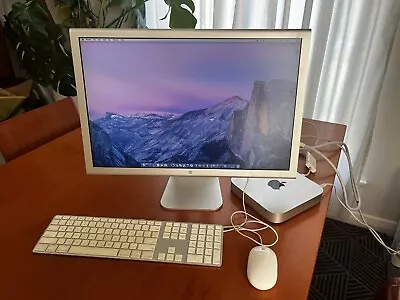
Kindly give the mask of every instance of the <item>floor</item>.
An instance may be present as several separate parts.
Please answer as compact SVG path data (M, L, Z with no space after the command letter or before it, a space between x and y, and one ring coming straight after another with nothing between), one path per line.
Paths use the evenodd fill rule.
M376 299L376 295L380 287L388 277L388 272L393 274L393 268L389 267L389 255L372 236L368 230L331 219L327 219L325 223L309 296L309 300L363 300ZM388 236L381 235L386 242L390 242Z

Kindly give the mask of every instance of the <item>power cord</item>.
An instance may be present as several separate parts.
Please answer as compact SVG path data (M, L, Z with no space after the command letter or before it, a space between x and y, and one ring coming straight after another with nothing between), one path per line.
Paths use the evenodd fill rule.
M242 202L243 210L233 212L230 219L232 224L228 226L224 226L224 234L231 231L235 231L244 237L252 241L258 245L266 247L271 247L275 245L279 240L279 236L276 230L271 226L265 222L259 219L247 212L245 202L245 191L249 182L249 178L248 177L242 192ZM266 229L270 229L274 233L276 238L274 242L270 244L264 244L261 236L258 232ZM243 215L244 221L240 224L235 224L234 217L237 215ZM257 224L262 225L262 227L256 228L252 228L244 227L248 224ZM259 241L246 234L248 232L253 234L258 237Z
M349 150L347 145L343 142L337 141L330 142L326 142L318 145L310 146L300 142L300 150L304 151L308 151L319 156L325 160L331 167L335 172L339 181L343 194L344 202L338 195L336 187L332 184L324 184L320 185L324 188L327 186L332 186L334 190L336 198L339 202L355 219L358 223L367 228L379 243L392 255L396 255L400 254L400 250L393 249L385 244L385 243L376 230L369 225L365 219L361 209L362 200L360 195L355 177ZM344 180L339 171L334 164L326 155L322 153L319 149L332 145L340 148L345 154L349 169L350 181L351 186L354 197L356 204L355 206L350 206L346 186ZM357 213L359 214L360 218L355 214Z

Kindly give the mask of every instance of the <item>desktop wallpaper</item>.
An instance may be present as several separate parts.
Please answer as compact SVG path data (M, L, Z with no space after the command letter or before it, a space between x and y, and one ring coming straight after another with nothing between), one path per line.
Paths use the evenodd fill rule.
M132 168L147 167L218 168L289 170L291 145L301 41L296 39L268 40L130 40L110 41L85 39L80 42L86 92L93 167L121 167Z

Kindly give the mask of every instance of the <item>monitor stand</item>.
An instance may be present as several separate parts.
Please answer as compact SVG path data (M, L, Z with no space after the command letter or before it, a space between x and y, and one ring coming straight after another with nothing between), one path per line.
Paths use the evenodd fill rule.
M214 211L218 209L222 206L222 197L218 177L179 177L171 176L169 179L161 199L161 204L164 209L187 210L199 210Z

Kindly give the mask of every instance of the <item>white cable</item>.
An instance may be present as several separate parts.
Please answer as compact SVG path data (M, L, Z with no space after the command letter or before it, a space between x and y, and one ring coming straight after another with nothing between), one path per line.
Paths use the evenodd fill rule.
M322 187L332 186L335 192L335 195L340 204L352 215L357 222L368 229L374 237L390 254L395 255L400 254L400 250L395 250L385 244L385 243L377 231L368 224L361 210L361 206L362 202L355 177L349 150L347 145L342 142L328 142L313 146L309 146L301 142L300 148L312 152L318 155L324 159L332 168L335 172L338 178L343 192L344 202L338 195L336 187L332 184L323 184ZM343 179L338 170L330 159L319 150L317 149L323 148L330 145L334 145L340 148L345 154L349 168L350 180L351 185L354 196L357 206L355 207L350 206L348 202L348 197L345 184ZM355 211L360 215L361 219L356 216Z
M266 247L271 247L275 245L279 240L279 236L276 230L271 226L265 222L259 219L247 212L245 202L245 191L249 181L248 177L242 192L242 202L243 210L239 211L236 211L231 214L231 224L233 225L228 226L224 226L224 234L231 231L235 231L244 237L249 239L258 245ZM274 242L270 244L264 244L261 235L257 232L264 230L268 229L272 230L276 238ZM234 217L239 214L244 216L244 220L240 225L235 224ZM254 223L263 226L258 228L248 228L244 226L251 223ZM257 236L260 241L258 241L243 232L248 232L253 234ZM252 218L249 220L247 219Z

